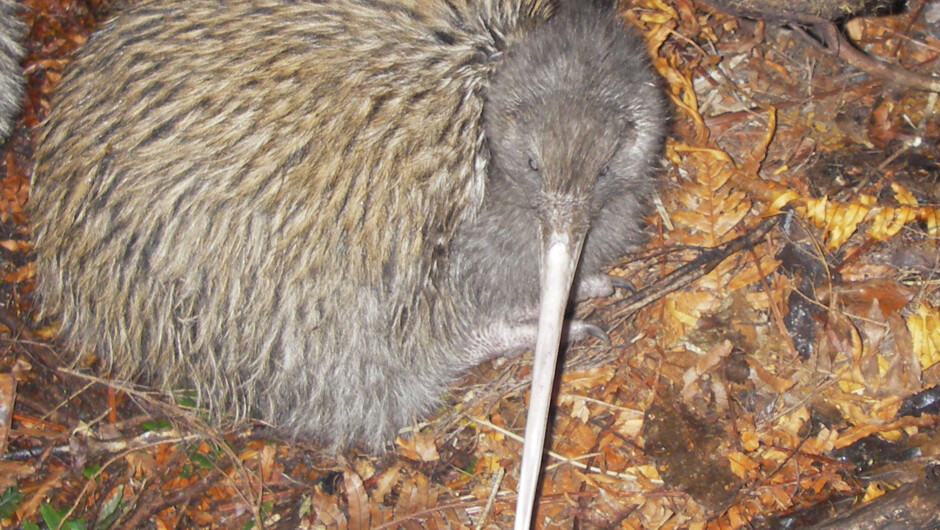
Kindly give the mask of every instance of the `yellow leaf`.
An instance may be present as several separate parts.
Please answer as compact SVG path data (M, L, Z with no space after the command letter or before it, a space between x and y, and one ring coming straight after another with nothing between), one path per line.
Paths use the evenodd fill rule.
M636 467L636 471L640 474L649 479L656 481L660 481L661 479L658 472L654 466L650 465L641 465Z
M870 237L877 240L883 241L888 239L896 234L902 229L904 225L913 220L917 217L915 210L908 206L894 208L884 208L879 210L867 232Z
M906 324L911 335L913 350L919 361L923 371L940 361L940 312L935 308L923 302L918 308L916 313L911 315L907 320Z
M879 432L879 436L884 439L891 442L898 442L904 437L904 433L900 430L892 430L890 431Z
M921 218L926 222L928 235L932 237L937 237L940 233L940 215L936 209L932 208L922 214Z
M835 249L839 247L852 236L855 232L859 223L863 221L870 211L867 207L859 203L852 203L847 205L830 203L830 208L827 209L826 226L829 233L829 240L827 246L830 249Z
M768 210L768 214L774 214L780 211L781 209L792 201L799 198L799 196L794 190L785 190L774 198Z
M862 385L846 379L843 379L838 382L838 385L843 392L851 394L856 391L864 388Z
M884 488L880 484L876 482L871 482L868 486L862 502L867 502L877 498L884 494Z
M876 355L879 371L879 376L884 377L887 373L889 366L889 362L883 356L879 354L880 355Z
M733 165L734 163L728 154L720 150L711 148L688 145L689 144L677 143L674 148L678 153L705 153L723 162Z
M829 203L828 198L824 196L818 199L807 199L805 202L806 213L804 214L818 227L825 226L827 218L827 212Z
M485 468L486 472L490 473L494 473L503 467L502 466L501 459L491 454L487 454L485 458Z
M891 187L895 194L895 199L900 204L918 207L918 202L912 193L896 182L892 182Z

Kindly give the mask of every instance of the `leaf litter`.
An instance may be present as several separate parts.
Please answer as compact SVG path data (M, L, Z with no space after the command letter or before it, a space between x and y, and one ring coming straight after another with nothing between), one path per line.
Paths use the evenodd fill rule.
M905 89L860 72L810 44L791 26L733 17L691 0L638 0L623 8L624 18L644 33L673 108L672 131L663 156L663 186L649 219L649 242L610 269L638 290L579 305L578 316L609 326L610 346L593 339L568 347L554 410L537 516L543 528L776 528L823 523L853 524L873 517L899 505L910 520L939 501L921 486L937 479L940 358L940 110L935 93ZM105 1L27 0L29 82L22 120L0 159L0 254L3 336L0 369L0 526L83 528L504 528L511 525L530 370L529 356L484 364L460 380L437 413L401 435L385 457L352 452L333 458L299 442L277 439L259 428L218 430L162 395L97 377L85 367L67 365L52 322L36 321L27 211L33 130L48 110L48 98L70 56L111 7ZM922 74L940 72L937 4L912 0L903 12L849 19L844 32L867 53Z

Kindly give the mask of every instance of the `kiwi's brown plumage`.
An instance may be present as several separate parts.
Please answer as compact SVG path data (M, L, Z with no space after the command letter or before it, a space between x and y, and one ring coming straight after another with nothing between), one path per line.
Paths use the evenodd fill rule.
M217 417L258 415L284 431L339 447L358 442L379 449L397 430L428 410L459 371L500 352L480 337L509 337L533 315L531 282L537 281L539 263L531 261L530 223L537 223L537 197L522 198L516 185L539 186L529 173L520 181L513 161L535 155L517 151L520 126L542 131L563 123L565 134L541 139L539 151L559 151L551 163L580 170L590 162L586 207L604 228L590 232L582 266L588 274L636 241L642 198L650 192L650 168L662 135L663 106L641 44L608 14L589 7L557 6L549 0L187 0L152 0L134 4L100 29L81 50L61 82L39 138L31 202L40 296L45 313L61 317L63 336L79 350L95 351L120 377L141 377L165 388L191 387ZM500 289L523 293L495 309ZM540 107L563 116L532 122Z
M13 119L19 113L24 81L20 61L24 52L20 42L25 29L19 17L23 8L16 0L0 0L0 142L4 141L11 132Z

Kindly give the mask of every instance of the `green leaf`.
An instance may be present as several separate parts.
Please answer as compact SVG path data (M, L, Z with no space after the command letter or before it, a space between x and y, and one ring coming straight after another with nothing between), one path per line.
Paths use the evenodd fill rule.
M69 521L62 521L67 511L68 510L57 510L53 507L49 505L41 505L39 510L42 518L45 523L50 529L61 528L65 530L86 530L86 525L85 521L81 519Z
M140 424L142 428L147 431L157 431L167 429L172 426L168 420L164 419L158 419L154 420L149 420Z
M176 395L176 401L178 405L189 408L196 408L196 395L194 391L190 390Z
M101 469L101 465L88 465L83 468L82 473L83 477L87 479L91 478L99 473Z
M200 466L206 469L212 469L212 463L209 457L201 453L194 453L190 456L190 460Z
M478 460L477 458L471 458L467 466L460 470L463 474L468 476L472 476Z
M55 529L60 526L65 512L61 512L52 507L53 506L42 504L39 510L42 518L46 525L51 529Z
M114 494L105 501L102 505L95 525L95 529L106 529L115 521L120 514L123 507L127 504L123 499L124 485L120 485L115 490Z
M10 518L14 513L19 504L24 498L23 494L15 487L8 487L0 496L0 519Z
M266 518L268 514L272 512L274 505L273 501L265 501L260 505L259 509L259 513L262 519ZM254 518L253 517L246 521L242 528L244 530L250 530L257 526Z
M64 529L69 530L86 530L86 524L84 520L78 519L80 520L68 521L63 527Z

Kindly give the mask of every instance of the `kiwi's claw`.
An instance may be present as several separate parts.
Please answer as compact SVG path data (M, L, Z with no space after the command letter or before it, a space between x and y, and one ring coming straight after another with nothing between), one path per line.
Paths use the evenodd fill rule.
M627 279L612 275L608 275L612 286L616 289L621 289L629 291L632 294L636 294L636 289L631 282L630 283Z
M577 320L572 321L569 336L569 340L580 340L588 336L594 337L602 341L607 347L611 346L611 342L607 332L603 327L585 321Z

